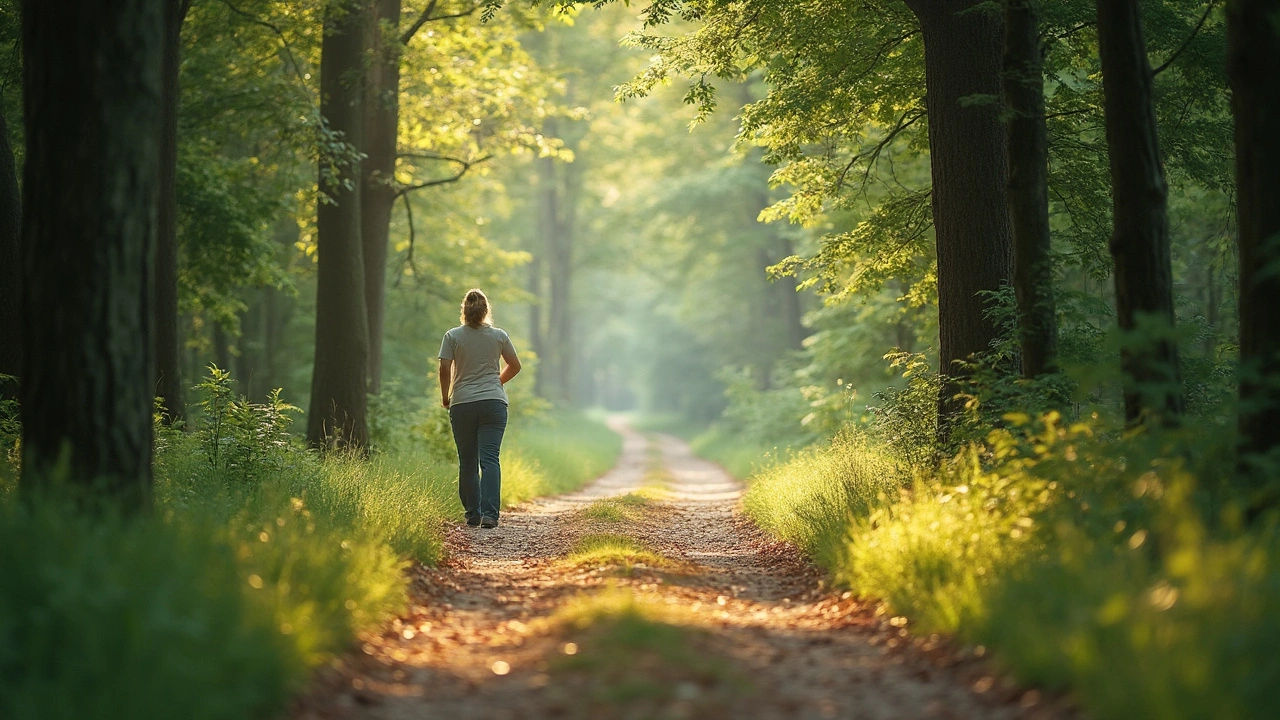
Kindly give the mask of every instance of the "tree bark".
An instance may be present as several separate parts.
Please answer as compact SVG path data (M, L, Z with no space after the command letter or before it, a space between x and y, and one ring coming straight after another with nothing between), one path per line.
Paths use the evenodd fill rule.
M369 393L379 393L381 385L386 283L386 268L391 218L396 198L393 182L397 156L401 47L396 30L401 12L401 0L374 0L373 57L367 71L365 94L364 140L362 149L366 155L360 198L365 292L369 339Z
M572 404L575 400L574 371L575 351L572 308L572 289L576 219L576 205L581 179L581 157L575 148L575 162L563 164L559 169L564 181L558 184L559 200L559 214L556 224L556 232L549 238L548 249L550 302L549 306L548 341L555 359L552 378L556 399L563 404Z
M22 323L20 310L21 294L20 246L21 230L21 198L7 122L0 107L0 374L19 377L22 358ZM0 383L0 399L17 397L17 386L7 383Z
M151 494L153 353L152 302L159 160L157 137L161 130L163 21L161 5L151 0L50 2L25 0L22 7L25 124L27 133L22 238L24 359L22 368L23 486L34 487L60 479L94 487L126 508L148 506Z
M1275 482L1264 473L1246 467L1251 456L1273 454L1280 450L1280 313L1276 312L1280 304L1280 0L1233 0L1227 7L1228 69L1235 123L1237 209L1239 230L1239 298L1241 378L1239 427L1242 462L1249 484ZM1274 491L1268 503L1276 504Z
M360 206L361 163L354 159L340 168L341 178L321 172L320 189L330 200L319 204L317 212L317 292L315 353L307 436L313 447L362 450L367 444L367 391L369 334L365 295ZM327 4L321 53L321 113L332 130L343 133L345 141L357 147L362 146L364 63L370 33L368 0L346 0Z
M1033 378L1056 371L1057 337L1048 210L1048 164L1042 60L1039 38L1039 0L1007 0L1005 8L1004 91L1009 114L1008 143L1009 170L1007 198L1014 252L1014 286L1018 310L1019 342L1023 378Z
M988 350L999 333L996 326L987 316L984 293L996 291L1009 282L1012 274L1012 246L1006 195L1008 175L1007 134L999 112L999 103L963 104L963 99L977 95L997 98L1001 95L1002 25L999 15L973 8L976 0L907 0L907 4L920 21L925 50L926 90L932 181L932 206L937 256L939 320L939 370L943 378L939 399L938 437L944 446L949 440L951 423L959 412L957 379L965 373L956 363Z
M185 415L180 367L177 272L178 259L177 216L177 144L180 95L180 68L181 28L191 0L165 0L163 14L164 28L162 70L162 123L159 141L160 171L157 217L158 231L155 261L155 358L156 394L162 407L162 420L167 424Z
M1110 247L1113 258L1118 321L1125 338L1121 353L1126 421L1132 425L1151 415L1172 423L1181 412L1183 403L1177 349L1171 333L1174 323L1170 250L1167 214L1167 187L1159 150L1153 91L1153 74L1147 59L1139 0L1099 0L1096 10L1113 200L1113 232Z

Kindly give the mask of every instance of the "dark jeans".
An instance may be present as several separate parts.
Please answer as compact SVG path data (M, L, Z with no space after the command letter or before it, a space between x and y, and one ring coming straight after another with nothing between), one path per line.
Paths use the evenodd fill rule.
M501 483L500 448L508 417L507 404L499 400L482 400L453 405L449 409L451 424L459 459L459 495L468 520L476 519L482 516L497 519L499 515Z

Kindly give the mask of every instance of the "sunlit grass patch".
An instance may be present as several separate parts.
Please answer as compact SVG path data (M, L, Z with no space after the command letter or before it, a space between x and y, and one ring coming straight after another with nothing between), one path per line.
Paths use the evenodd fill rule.
M578 512L579 516L585 519L611 523L634 522L643 517L644 510L652 504L652 499L645 495L633 492L619 496L604 498L595 501Z
M867 517L876 509L896 500L903 485L903 470L882 450L861 435L838 436L830 446L811 448L797 453L789 461L762 468L752 479L743 500L745 512L764 529L799 546L824 568L835 572L844 560L846 534L849 521Z
M535 420L512 424L503 451L503 502L510 506L537 496L558 494L573 491L609 470L616 462L621 450L622 437L597 420L581 413L557 412Z
M552 617L550 624L565 642L558 645L559 654L550 667L554 686L570 681L584 682L586 689L577 700L586 705L578 708L585 716L653 718L725 708L731 699L750 689L743 674L732 660L709 649L707 632L694 624L694 615L684 607L641 596L627 590L613 588L570 602Z
M442 557L444 520L461 516L456 493L456 466L423 449L405 448L365 460L319 455L291 446L280 449L270 465L251 475L214 466L204 454L197 433L162 432L156 459L155 511L132 519L83 513L58 496L19 501L9 474L0 473L0 619L0 717L27 720L127 717L136 720L180 717L214 719L276 716L305 681L309 671L347 649L360 632L372 630L405 607L408 579L403 570L411 559L432 565ZM508 501L572 488L605 470L617 458L617 434L585 420L563 419L567 440L558 443L552 430L513 443L513 455L504 459L504 489L513 488Z
M680 564L654 551L635 539L624 535L610 533L587 534L578 539L571 553L566 557L564 562L572 566L603 567L616 567L627 573L639 567L668 570L678 569Z

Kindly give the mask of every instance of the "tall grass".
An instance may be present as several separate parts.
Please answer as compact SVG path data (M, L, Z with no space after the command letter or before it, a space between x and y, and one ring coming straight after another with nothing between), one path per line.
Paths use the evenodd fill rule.
M509 437L504 447L503 476L503 501L507 504L514 504L536 496L565 493L574 490L610 469L615 463L621 451L622 438L596 420L578 412L558 412L510 426Z
M1085 425L1064 428L1052 415L1038 422L1012 417L1022 428L996 431L937 470L906 483L888 459L896 454L872 442L844 438L756 475L746 499L746 509L762 526L801 545L844 584L863 594L883 599L919 632L943 631L995 649L1001 662L1028 681L1071 690L1091 714L1101 718L1239 718L1280 716L1280 697L1271 690L1280 676L1280 614L1280 533L1275 522L1243 528L1226 487L1230 453L1229 433L1202 426L1190 431L1120 434Z
M378 625L405 606L407 581L403 571L410 559L432 564L442 557L444 524L461 516L456 493L456 466L425 451L404 450L367 461L320 457L297 449L282 450L271 458L271 472L247 475L240 469L212 465L201 450L202 436L165 433L157 459L156 509L148 515L128 519L103 511L87 512L56 494L20 501L9 478L0 491L0 702L0 717L22 720L74 718L267 718L279 712L310 670L347 646L359 630ZM564 417L552 428L515 433L503 460L507 502L575 487L614 462L617 452L611 431L582 418Z

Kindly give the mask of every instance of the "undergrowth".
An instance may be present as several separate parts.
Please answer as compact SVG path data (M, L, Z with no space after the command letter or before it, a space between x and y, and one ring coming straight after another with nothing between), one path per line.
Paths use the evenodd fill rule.
M311 670L348 646L359 631L377 626L406 605L406 563L440 561L444 523L461 518L456 492L456 459L441 459L426 443L408 444L367 460L311 453L287 432L294 409L275 395L264 405L234 397L226 374L212 370L191 433L157 425L154 511L137 517L123 517L101 508L89 509L60 492L18 496L15 452L0 474L0 649L0 717L24 720L74 718L247 718L275 716ZM524 431L517 425L504 451L504 500L509 504L539 494L568 490L596 476L615 460L619 445L611 431L582 417L565 414L539 420L556 428ZM11 423L0 425L9 452L17 434Z
M1028 682L1072 691L1095 717L1240 718L1280 716L1280 699L1270 690L1280 671L1274 651L1280 640L1280 533L1274 520L1245 528L1229 487L1231 432L1211 422L1180 430L1118 431L1099 418L1070 425L1054 412L1040 418L1007 414L1005 424L934 470L904 475L895 461L901 454L866 436L850 435L757 474L746 497L746 511L767 529L800 545L845 585L862 594L884 600L919 632L944 632L996 649L998 660Z

